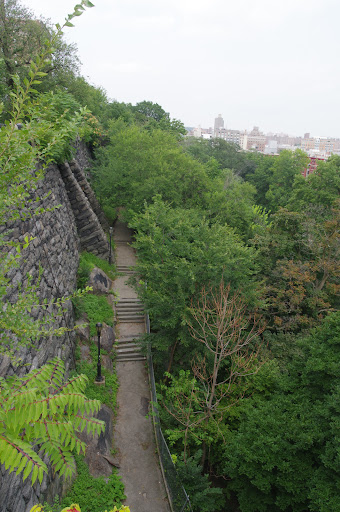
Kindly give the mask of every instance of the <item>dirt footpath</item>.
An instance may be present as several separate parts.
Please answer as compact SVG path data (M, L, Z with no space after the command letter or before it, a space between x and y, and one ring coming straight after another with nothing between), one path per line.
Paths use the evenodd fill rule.
M152 419L147 417L150 397L148 374L146 368L146 361L118 361L116 365L119 384L119 389L117 398L118 406L118 411L114 434L114 442L120 467L119 473L125 486L126 502L132 512L170 512L169 506L156 451ZM114 231L114 239L116 243L115 257L117 266L133 266L136 261L134 250L128 245L131 240L131 232L123 222L117 220ZM117 278L114 284L114 289L120 299L137 297L136 292L128 286L127 281L128 277L122 276ZM145 333L145 323L118 323L116 337L120 335L133 335Z

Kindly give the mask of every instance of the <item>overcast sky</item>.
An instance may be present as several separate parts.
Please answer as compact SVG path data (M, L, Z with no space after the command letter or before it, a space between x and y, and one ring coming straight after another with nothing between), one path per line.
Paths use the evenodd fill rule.
M175 118L179 119L187 126L213 127L214 118L221 113L227 128L249 130L256 124L261 130L301 135L308 131L315 136L340 136L340 66L339 61L340 39L340 0L99 0L92 0L95 6L76 19L76 28L67 30L67 39L77 44L82 64L82 73L93 84L104 88L111 99L133 103L148 100L158 103ZM74 2L67 0L24 0L22 4L55 23L62 22L68 12L72 11Z

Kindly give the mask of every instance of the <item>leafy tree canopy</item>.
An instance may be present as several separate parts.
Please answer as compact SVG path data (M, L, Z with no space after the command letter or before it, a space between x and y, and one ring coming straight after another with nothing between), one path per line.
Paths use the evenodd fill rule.
M13 76L18 75L21 80L28 77L31 63L43 50L46 41L54 41L54 51L46 61L45 71L48 75L41 87L48 90L58 82L62 81L64 76L68 74L74 75L78 73L79 63L75 45L65 43L61 37L54 38L56 32L48 22L42 18L35 19L33 13L17 0L1 0L0 5L0 59L4 72L1 76L2 101L8 102L10 90L15 86Z
M184 139L183 144L184 149L194 157L203 163L207 163L213 157L218 163L221 169L230 169L243 178L247 173L251 172L255 169L256 164L251 156L240 150L239 146L233 143L230 143L222 139L218 138L207 140L194 138L193 137Z
M97 151L97 162L94 168L95 186L97 192L104 205L108 204L114 207L125 206L132 212L141 212L144 208L144 202L151 203L154 195L161 194L164 200L169 201L174 207L183 205L188 208L206 205L212 186L203 166L184 152L178 145L176 139L171 133L155 129L149 132L135 125L129 126L119 120L111 124L110 131L110 145Z
M294 331L314 325L322 319L326 313L338 307L339 275L339 204L335 203L331 211L318 208L311 208L300 213L282 209L272 216L270 225L255 236L255 243L267 287L267 296L269 325L275 329L287 331Z
M292 193L287 206L292 210L301 212L314 206L320 208L320 213L326 213L325 210L329 211L334 204L334 201L340 197L340 156L334 154L330 159L325 162L320 162L316 170L306 178L301 175L296 175L292 189ZM316 207L313 214L317 214Z
M230 227L208 222L199 210L193 209L173 208L159 197L155 197L152 204L146 206L143 214L136 214L131 221L131 225L136 231L136 240L135 245L139 256L137 270L143 284L137 289L151 316L154 329L166 332L167 346L172 336L171 345L182 336L184 342L187 335L187 320L191 299L206 283L219 284L222 274L226 283L230 283L233 290L241 288L250 303L256 302L257 288L253 276L256 270L255 258L252 248L246 247Z
M293 152L286 150L281 152L279 156L274 159L272 170L272 174L270 178L269 188L266 194L266 198L268 202L268 208L275 213L280 206L285 207L288 203L295 177L300 174L307 166L309 159L305 152L298 150Z
M340 376L338 362L340 354L340 313L334 313L325 319L322 325L299 341L300 357L296 357L288 366L286 373L281 376L278 382L279 386L266 402L249 401L249 408L245 411L238 431L230 432L221 461L225 472L232 479L231 486L237 492L242 512L268 512L292 510L292 512L301 512L307 510L318 512L337 512L340 506L340 479L339 462L337 456L340 447L339 426L340 417L338 380Z
M148 101L143 101L132 107L132 111L135 115L136 122L149 130L155 129L155 128L171 132L179 139L186 133L185 127L181 121L174 119L171 120L169 113L165 112L163 108L159 104Z

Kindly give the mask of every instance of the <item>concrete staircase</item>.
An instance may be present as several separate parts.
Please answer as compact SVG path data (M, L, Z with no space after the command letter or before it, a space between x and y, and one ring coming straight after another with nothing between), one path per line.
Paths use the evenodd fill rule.
M117 346L117 361L140 361L145 359L145 356L141 352L140 347L138 344L138 340L141 336L141 334L134 335L124 335L119 338L121 339L116 340Z
M123 298L119 300L116 306L116 311L117 319L119 323L144 323L145 321L144 307L140 300L135 298Z
M124 265L118 265L117 268L118 273L125 275L131 275L136 273L133 269L133 267L131 267Z
M145 315L143 305L139 299L135 298L123 298L116 304L116 311L117 319L119 324L142 324L144 330L145 320ZM136 361L145 359L144 355L141 355L140 346L136 343L143 333L138 334L131 334L119 336L119 340L116 340L117 346L117 361Z

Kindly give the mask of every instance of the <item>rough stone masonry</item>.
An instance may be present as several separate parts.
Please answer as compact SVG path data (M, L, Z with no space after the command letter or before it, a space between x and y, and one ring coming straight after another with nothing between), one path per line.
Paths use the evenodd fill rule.
M28 274L32 276L33 281L39 277L39 266L43 269L38 291L40 299L53 299L71 294L75 289L80 250L87 250L106 258L108 254L108 245L106 236L98 217L103 218L97 201L84 173L85 166L89 166L88 152L85 146L78 142L76 159L61 166L53 165L47 168L44 178L33 195L39 199L35 206L41 206L46 210L52 210L10 225L0 227L0 233L10 232L8 238L22 242L26 236L33 236L34 240L27 249L23 251L20 266L12 270L9 276L12 286L6 299L14 303L18 296L18 283L25 284ZM13 473L9 475L2 464L0 468L0 512L28 512L33 505L63 492L64 483L62 479L54 478L52 474L44 476L41 486L38 481L31 487L29 478L23 483L22 476L17 476ZM55 356L60 357L65 363L67 370L74 365L74 333L70 332L61 337L42 338L34 349L22 347L17 350L22 360L20 367L13 366L9 358L5 356L0 361L0 377L7 377L14 374L21 375L44 364ZM74 321L72 305L68 304L57 326L73 327ZM31 312L35 318L41 318L42 312L38 310Z

